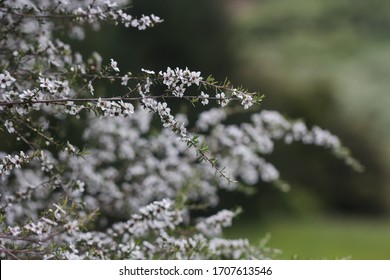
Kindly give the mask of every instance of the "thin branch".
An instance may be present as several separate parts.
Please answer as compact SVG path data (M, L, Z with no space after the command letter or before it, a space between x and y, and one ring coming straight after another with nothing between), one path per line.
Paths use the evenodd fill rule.
M215 170L218 175L219 173L219 176L225 179L230 183L234 183L237 182L233 179L227 176L219 166L217 166L216 161L213 160L208 157L208 155L197 146L197 143L192 140L188 140L188 141L191 145L191 146L195 147L196 151L201 155L201 158L208 162Z
M106 9L105 11L92 13L82 14L48 14L46 15L42 14L22 13L12 12L14 11L8 9L0 8L0 11L2 11L13 15L19 17L26 18L47 19L67 19L88 18L92 16L95 17L114 11L130 9L133 6L126 6L122 7L119 7L115 9ZM47 12L51 12L53 11L49 11Z
M60 144L56 143L54 140L43 133L41 132L37 129L31 126L25 122L24 121L20 121L20 122L34 133L36 133L43 138L53 144L57 146L60 146ZM35 149L37 149L36 147Z
M18 251L16 250L12 250L6 249L2 244L1 247L3 249L0 249L1 254L2 253L4 252L9 255L18 260L22 260L21 259L11 252L14 251Z
M7 235L2 233L0 233L0 239L5 239L17 241L21 241L33 243L39 244L45 241L40 240L37 238L20 237L11 235Z
M98 98L60 98L58 99L42 100L14 101L0 102L0 106L4 107L17 105L36 104L60 104L70 102L84 103L89 102L98 102ZM163 99L185 99L189 100L194 99L204 99L206 98L200 96L194 95L190 95L179 97L171 95L164 94L162 95L142 97L115 97L101 98L102 101L125 101L123 102L132 101L139 101L144 98L155 99L165 98ZM221 100L217 97L209 97L206 99L212 100ZM237 101L242 99L236 98L229 98L229 100Z

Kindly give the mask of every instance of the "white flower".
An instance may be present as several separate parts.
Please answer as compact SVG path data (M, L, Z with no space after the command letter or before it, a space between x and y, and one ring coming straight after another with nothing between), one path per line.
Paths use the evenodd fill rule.
M12 158L11 157L11 162L13 163L15 168L21 168L21 161L22 159L18 157L20 156L16 155Z
M119 100L119 104L122 106L122 110L121 115L125 117L129 117L127 116L134 114L134 108L133 104L129 103L126 103L121 100L120 102Z
M11 85L15 80L10 74L8 71L4 71L3 73L0 73L0 88L5 88L11 86Z
M89 91L90 91L90 92L93 97L94 93L94 88L92 84L92 81L89 81L87 86Z
M203 91L202 91L200 96L202 100L201 102L203 105L207 105L209 102L208 97L209 99L209 95L204 93Z
M19 226L14 226L16 227L9 227L9 229L13 236L18 236L21 232L21 230Z
M104 111L107 109L108 105L109 102L101 99L101 97L98 98L97 107Z
M32 223L25 225L24 228L30 231L36 233L34 234L41 235L43 233L44 227L44 223L43 223L40 221L39 220L36 224Z
M202 72L193 72L195 71L191 72L189 77L188 80L192 83L196 84L198 87L201 80L202 80L201 73Z
M153 22L157 23L162 22L161 18L157 16L156 16L153 14L150 15L150 16Z
M146 79L146 82L144 86L144 93L148 93L150 92L150 88L152 84L152 82L150 78L148 76Z
M54 84L50 79L42 77L39 77L40 87L44 89L50 89L54 87Z
M244 107L244 109L247 109L253 105L253 98L251 96L247 95L246 95L244 99L242 100L241 105L245 106Z
M70 221L64 225L64 227L67 231L67 232L71 233L75 233L74 232L79 230L79 222L76 220L72 221Z
M83 181L79 180L76 181L76 185L77 187L79 192L84 192L85 190L84 185L85 187L85 183Z
M107 6L107 7L111 8L116 7L119 5L117 3L109 1L110 0L105 0L104 2Z
M170 88L170 87L175 85L175 72L169 67L168 66L166 72L164 72L160 71L159 74L161 76L163 76L163 84L164 84Z
M158 105L157 109L160 116L163 116L170 115L170 108L168 107L166 102L162 103L158 103Z
M15 131L14 126L13 128L13 123L11 121L7 120L6 120L4 124L4 125L8 131L10 133L14 133Z
M111 67L114 71L119 72L120 70L117 65L117 62L115 60L111 59L110 58L111 63Z
M217 102L219 105L220 103L222 107L226 106L229 102L229 101L230 100L226 99L225 94L226 93L222 92L217 94L216 95L217 100L218 98Z
M84 110L84 105L75 105L73 101L67 101L66 104L64 111L66 113L71 115L75 115L79 113L83 108Z
M184 96L185 89L183 85L179 85L181 86L176 86L173 92L171 93L175 96L180 98Z
M120 79L122 80L121 85L126 86L127 86L128 80L130 79L128 75L127 74L125 75Z
M70 92L69 83L68 81L54 80L50 78L40 77L39 78L40 86L42 89L46 89L49 92L53 94L64 95L69 95Z
M131 21L131 26L134 27L138 27L139 25L139 24L138 20L135 19Z

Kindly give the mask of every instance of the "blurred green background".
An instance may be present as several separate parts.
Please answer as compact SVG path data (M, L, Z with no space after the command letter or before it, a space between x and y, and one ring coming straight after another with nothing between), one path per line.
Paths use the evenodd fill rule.
M76 48L87 54L94 48L105 57L117 60L122 70L138 71L141 67L156 70L179 66L201 71L204 76L211 74L221 81L227 76L234 83L266 94L262 108L277 110L290 118L302 118L309 124L316 124L338 135L342 141L366 167L365 173L356 173L325 151L318 148L296 144L289 146L277 145L275 153L269 158L281 172L282 176L292 187L290 192L284 193L267 184L259 185L254 196L223 193L221 207L244 205L244 214L226 234L230 237L247 237L255 243L269 232L271 236L270 245L284 250L280 258L296 258L308 259L349 257L353 259L390 259L390 91L390 2L386 0L260 0L256 1L244 0L170 0L164 1L138 0L133 2L132 13L140 15L154 13L164 19L164 23L153 29L141 32L133 30L104 26L101 33L89 32L86 37L89 44L73 42Z

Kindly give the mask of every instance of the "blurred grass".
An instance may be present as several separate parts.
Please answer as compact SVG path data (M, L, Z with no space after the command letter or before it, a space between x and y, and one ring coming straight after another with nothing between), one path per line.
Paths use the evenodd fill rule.
M390 213L390 96L389 92L390 84L389 74L390 64L390 1L382 0L365 1L343 0L280 0L278 1L250 1L237 12L233 13L236 30L232 45L237 52L237 77L249 88L260 88L266 96L263 103L263 108L275 109L290 117L297 117L326 128L339 136L366 168L363 174L348 174L346 170L326 162L326 157L317 154L315 159L309 162L310 155L297 149L298 153L305 155L305 167L299 162L294 162L290 151L280 155L273 163L280 169L282 175L294 188L297 183L319 197L326 210L347 212L357 214ZM376 224L378 232L390 231ZM298 200L297 207L305 206L305 202ZM325 229L337 227L329 222ZM274 238L278 238L278 227L274 233ZM340 230L340 236L349 234ZM358 221L356 227L359 235ZM314 172L313 165L318 173ZM295 232L293 227L291 234Z
M338 106L334 108L339 117L348 120L348 124L351 129L366 131L366 135L375 138L375 144L383 146L383 155L390 164L389 144L390 130L386 129L390 124L390 111L388 107L390 103L388 71L390 64L389 48L390 44L389 28L390 2L383 0L373 0L372 2L347 0L343 1L331 0L299 0L295 1L282 0L278 1L255 1L235 16L238 38L235 46L239 51L239 56L244 66L242 71L243 75L258 80L259 73L276 84L287 85L281 90L287 94L300 92L310 94L311 89L306 86L314 81L321 81L329 86Z
M337 259L342 258L375 260L384 259L390 259L390 221L386 220L354 219L339 218L295 219L280 218L275 219L271 222L260 223L239 221L235 226L227 231L227 237L232 238L237 238L245 236L254 244L258 243L267 233L271 233L271 238L268 244L270 247L277 248L282 250L282 254L277 256L278 259Z

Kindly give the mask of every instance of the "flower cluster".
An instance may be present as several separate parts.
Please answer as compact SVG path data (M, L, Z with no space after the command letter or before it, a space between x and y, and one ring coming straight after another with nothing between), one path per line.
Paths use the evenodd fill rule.
M114 236L118 234L122 234L126 231L133 236L138 237L147 235L150 231L154 231L158 232L162 230L169 229L174 229L178 224L182 222L182 216L179 211L173 208L173 202L169 199L162 199L164 200L154 202L146 206L139 209L139 213L133 214L130 219L125 223L121 223L115 224L109 232L110 234Z
M237 214L231 211L225 209L212 216L208 217L197 223L196 228L201 232L207 236L218 236L222 234L222 228L224 227L228 227L232 225L232 221L233 219Z
M121 100L117 102L113 101L106 101L99 98L97 103L97 107L100 108L103 112L104 116L119 117L128 117L134 113L134 106L130 103L126 103Z
M183 97L185 90L193 84L200 85L198 84L202 81L202 77L200 76L200 72L191 71L187 68L184 70L177 68L173 71L169 66L165 72L160 71L159 74L163 78L163 82L168 88L168 89L172 90L172 94L177 97Z
M163 126L180 135L180 138L184 141L188 141L189 137L187 133L187 129L185 128L184 124L175 119L173 115L170 114L170 108L168 107L166 102L161 103L153 99L147 98L143 98L142 102L144 107L148 109L152 112L158 113L163 124Z
M93 1L83 0L76 3L71 1L56 0L54 1L39 1L36 3L33 1L4 1L2 11L13 10L12 16L21 17L26 16L40 18L49 18L54 16L60 16L65 19L69 19L75 23L82 23L86 22L90 24L95 24L105 20L116 24L120 23L127 27L132 27L141 30L152 27L157 24L162 22L162 19L154 15L147 16L143 15L139 18L133 16L125 12L126 8L119 8L128 1L118 0L114 1L104 0L97 0ZM79 32L84 32L79 29Z
M139 18L134 17L121 9L117 8L117 3L109 1L104 1L103 5L99 5L84 7L86 8L80 7L76 8L73 13L76 17L77 21L87 21L90 23L109 20L118 23L122 23L126 27L132 27L141 30L155 26L157 24L162 22L162 19L157 16L153 15L147 16L143 15Z
M65 96L69 96L71 91L69 87L69 82L65 80L65 81L50 79L52 78L43 77L39 77L40 88L45 91L49 92L55 96L61 97Z
M27 155L22 151L17 155L13 156L9 155L7 155L3 157L0 163L0 176L3 175L9 175L12 170L16 168L21 168L23 164L28 164L32 158L32 156Z
M144 30L147 28L152 27L156 24L159 23L163 22L162 21L159 17L152 14L149 16L142 15L142 17L138 19L132 19L130 23L129 18L130 17L122 14L124 13L121 13L122 21L123 21L125 26L127 27L131 24L132 27L138 28L138 30Z
M244 109L248 109L250 107L254 104L253 101L253 97L247 94L245 94L242 92L236 91L238 90L233 90L232 96L239 98L241 101L242 99L241 104L244 108Z
M8 226L5 231L1 236L2 244L6 246L10 245L14 248L13 251L21 250L27 255L34 257L39 256L46 259L55 257L56 253L58 253L49 249L49 245L59 242L59 245L66 240L70 241L69 236L78 236L80 232L80 227L90 220L94 215L87 215L83 218L79 220L75 220L73 215L71 214L78 206L74 204L68 206L67 201L63 201L62 205L54 204L48 209L47 213L35 221L30 221L21 226ZM68 256L67 251L59 253L64 257ZM9 251L2 251L1 255L3 258L5 253ZM76 250L72 244L69 245L71 249Z

